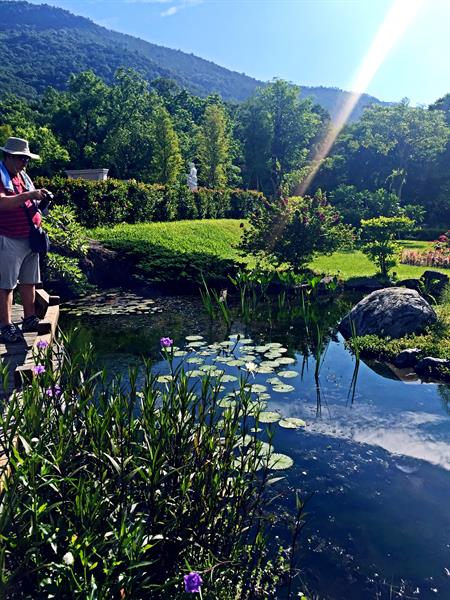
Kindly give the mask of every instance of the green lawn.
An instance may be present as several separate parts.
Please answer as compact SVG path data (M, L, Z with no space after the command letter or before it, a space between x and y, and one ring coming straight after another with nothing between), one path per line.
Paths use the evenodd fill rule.
M242 220L226 219L217 220L196 220L140 224L123 224L113 227L93 229L89 232L91 236L120 251L139 254L144 257L147 253L150 262L154 250L163 251L164 256L172 255L173 259L180 255L189 256L200 255L217 257L218 259L245 262L236 249L242 230ZM330 256L318 256L309 265L315 272L329 274L338 274L345 279L358 276L370 276L375 274L376 268L361 251L338 252ZM399 264L395 269L399 278L419 277L427 268ZM406 248L420 250L425 248L431 243L420 241L401 241L401 245Z

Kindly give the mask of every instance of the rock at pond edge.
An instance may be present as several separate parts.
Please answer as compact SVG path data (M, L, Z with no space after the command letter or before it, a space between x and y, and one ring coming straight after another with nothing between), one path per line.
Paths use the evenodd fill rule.
M339 331L347 338L352 336L351 322L353 323L356 335L361 336L373 334L383 337L400 338L412 333L420 333L429 325L435 322L437 318L436 313L430 305L417 291L406 288L392 287L375 291L364 298L352 308L350 312L344 317L339 325Z

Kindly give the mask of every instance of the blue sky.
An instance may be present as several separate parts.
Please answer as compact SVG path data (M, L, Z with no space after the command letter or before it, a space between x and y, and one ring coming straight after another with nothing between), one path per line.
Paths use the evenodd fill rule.
M262 80L280 77L298 84L332 86L350 89L353 76L366 53L393 0L47 0L48 4L64 8L76 14L88 17L106 27L140 37L151 42L192 53L226 67ZM415 19L385 59L366 91L382 100L397 101L407 96L413 104L428 104L450 91L450 0L423 0L422 6ZM41 0L31 0L38 5Z

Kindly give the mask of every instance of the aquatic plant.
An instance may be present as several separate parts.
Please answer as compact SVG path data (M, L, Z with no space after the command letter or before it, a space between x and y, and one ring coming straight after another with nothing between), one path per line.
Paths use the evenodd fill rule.
M127 382L96 369L91 347L75 351L70 339L66 338L57 363L53 365L51 353L37 352L39 374L11 398L0 417L1 488L0 493L0 589L3 596L11 599L62 598L96 598L171 599L179 596L186 571L202 575L190 589L200 589L218 599L272 597L287 567L281 554L270 560L266 543L270 513L270 471L287 466L291 458L275 453L271 444L263 443L251 430L261 411L245 376L237 385L234 402L221 409L219 405L222 371L212 364L193 380L177 357L178 347L161 342L162 351L169 362L169 375L154 375L149 362L144 362L142 371L130 370ZM203 348L203 341L191 339L188 343ZM236 340L229 340L228 349L236 346Z

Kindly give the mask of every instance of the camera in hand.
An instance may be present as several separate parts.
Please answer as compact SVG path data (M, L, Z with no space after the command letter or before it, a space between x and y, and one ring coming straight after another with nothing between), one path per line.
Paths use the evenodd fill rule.
M44 196L40 202L39 203L39 209L41 212L46 211L49 207L54 197L52 193L47 190L44 191Z

